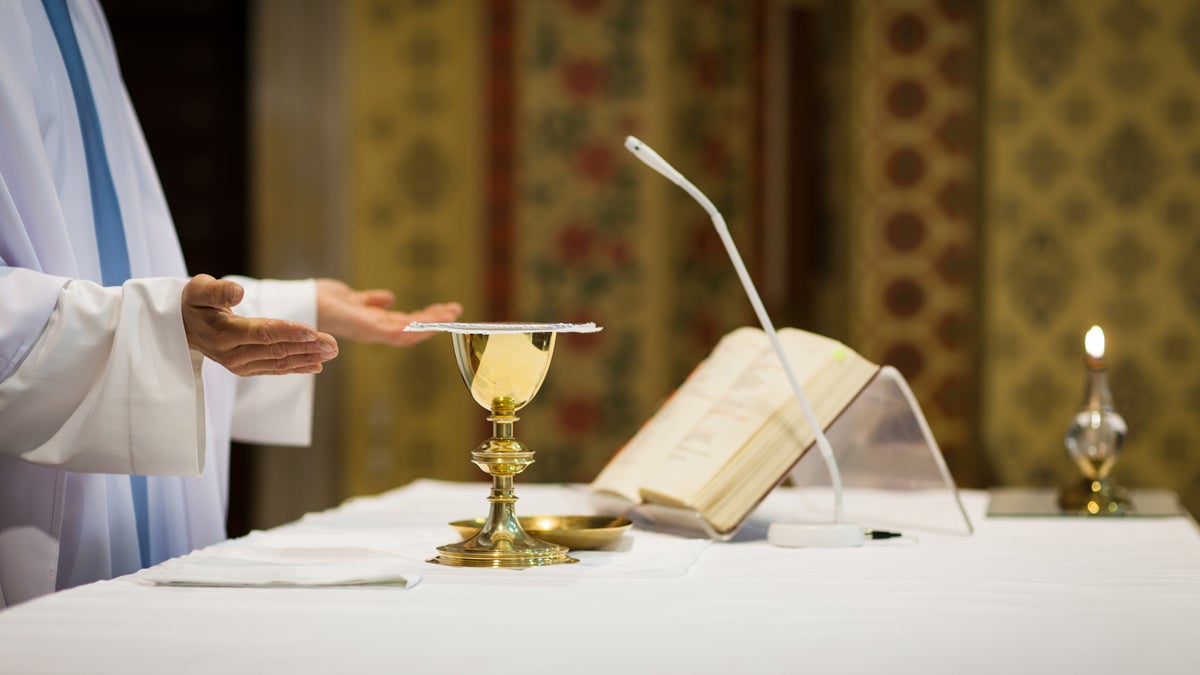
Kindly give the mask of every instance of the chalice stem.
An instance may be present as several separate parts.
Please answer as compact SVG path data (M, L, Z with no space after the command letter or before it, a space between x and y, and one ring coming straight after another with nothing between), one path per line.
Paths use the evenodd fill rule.
M514 494L513 475L493 475L493 487L488 500L490 504L489 516L483 530L494 538L497 531L506 533L512 539L518 538L516 532L524 532L515 514L515 504L518 498Z
M495 413L487 419L493 423L493 440L512 440L515 438L514 433L514 425L520 418L510 413L506 414L502 413Z
M488 520L482 530L485 537L493 541L511 542L526 537L515 512L516 498L514 488L514 476L532 462L532 454L514 438L514 424L519 418L511 412L503 409L492 413L487 419L493 423L493 436L477 456L476 464L492 476L493 484L488 500L490 504ZM520 457L523 461L513 462Z

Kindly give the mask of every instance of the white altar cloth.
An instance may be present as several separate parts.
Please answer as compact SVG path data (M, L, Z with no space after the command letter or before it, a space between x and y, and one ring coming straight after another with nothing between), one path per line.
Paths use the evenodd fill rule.
M710 544L636 531L615 552L581 553L582 564L519 571L456 569L424 564L419 585L322 588L241 588L156 586L137 574L72 589L0 612L0 673L433 672L787 672L1040 673L1086 669L1116 672L1197 673L1193 644L1200 633L1200 534L1190 518L1121 519L985 518L986 493L967 491L962 496L976 528L975 536L929 533L847 549L783 549L771 547L753 526L731 543ZM434 555L433 546L455 539L446 521L485 514L487 485L420 482L381 496L355 500L280 528L206 550L206 556L250 542L283 550L326 546L344 557L362 550L409 559ZM586 499L577 488L518 484L519 514L586 513ZM763 506L770 511L788 511L796 495L780 489ZM888 496L876 495L877 508L886 509Z

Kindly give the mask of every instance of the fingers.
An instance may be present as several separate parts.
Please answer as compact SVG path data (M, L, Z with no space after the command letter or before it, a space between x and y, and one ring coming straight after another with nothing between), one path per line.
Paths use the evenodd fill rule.
M226 280L218 280L207 274L195 275L185 286L181 300L184 305L195 307L222 308L231 308L240 303L244 294L244 289L237 283Z
M268 345L243 345L221 358L219 362L232 372L242 376L275 375L298 373L317 373L323 371L323 363L336 357L338 353L336 344L331 336L325 335L321 341L302 343L275 343Z
M366 306L384 309L391 307L395 301L395 296L391 291L379 289L373 289L362 292L361 297Z
M385 289L372 289L360 291L356 290L339 280L322 278L315 280L318 293L318 302L339 301L353 305L385 309L391 307L395 301L394 293Z
M457 303L437 303L410 314L388 310L396 302L393 292L383 289L355 290L344 283L333 279L317 279L318 329L358 342L390 344L400 346L412 344L428 337L425 333L404 333L404 328L413 321L442 322L454 320L462 313L462 307Z
M321 333L306 324L275 319L249 318L241 317L226 311L210 309L198 311L200 320L197 332L203 339L207 348L221 354L227 354L245 345L271 346L282 343L313 343L319 340Z
M322 334L306 324L275 319L245 318L234 315L229 318L230 329L230 338L236 340L235 345L250 342L262 345L271 345L279 343L307 343L317 341Z
M402 321L398 322L397 331L389 342L398 346L408 346L422 341L432 336L432 332L404 332L404 327L413 322L436 323L453 321L461 315L462 307L457 303L437 303L415 311L403 317Z
M316 340L303 342L274 342L263 344L242 344L222 355L221 364L238 375L281 374L291 372L320 372L319 365L337 356L338 347L333 337L326 334L320 334Z
M241 340L225 339L222 346L229 362L240 364L266 359L282 359L302 354L329 354L325 361L337 355L337 341L327 333L320 333L304 324L270 319L247 319L245 329L241 331ZM239 336L233 331L228 331L230 336Z
M462 307L457 303L437 303L411 313L408 317L410 321L419 321L428 323L447 322L452 321L460 316L462 312Z
M291 372L320 372L320 365L337 356L337 341L327 333L320 333L304 324L272 319L243 319L239 322L229 322L237 328L224 331L212 358L237 375L282 375Z

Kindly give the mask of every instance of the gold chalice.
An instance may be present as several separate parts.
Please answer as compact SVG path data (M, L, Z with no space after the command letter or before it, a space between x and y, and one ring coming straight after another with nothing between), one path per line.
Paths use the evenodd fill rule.
M534 461L534 452L514 437L513 428L518 418L515 414L535 396L544 380L551 361L557 332L588 332L599 330L592 324L413 324L408 330L445 330L451 332L459 371L476 402L491 412L487 419L493 423L493 435L472 452L472 462L492 477L489 515L478 533L464 541L438 547L439 555L430 562L454 566L487 567L525 567L578 562L567 555L567 547L547 542L530 535L524 530L515 512L514 477Z

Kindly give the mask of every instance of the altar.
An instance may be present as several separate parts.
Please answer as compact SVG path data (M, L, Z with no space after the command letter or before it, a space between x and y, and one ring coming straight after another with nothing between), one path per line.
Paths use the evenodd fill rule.
M904 531L903 536L843 549L783 549L765 542L763 516L792 511L803 497L790 489L777 489L732 542L716 543L633 528L607 550L577 552L580 563L522 570L454 568L424 562L456 534L446 523L479 514L487 485L421 481L381 495L354 499L334 509L195 553L193 562L226 560L367 569L389 564L398 576L388 583L325 587L229 587L170 584L168 570L186 557L128 576L60 592L0 612L0 673L409 672L879 672L970 673L1054 672L1089 668L1117 672L1195 673L1194 643L1200 626L1200 534L1192 518L987 518L987 493L973 490L961 494L976 533ZM585 513L591 503L584 487L525 484L520 491L520 514ZM886 510L891 499L920 500L920 495L858 494L853 504Z

